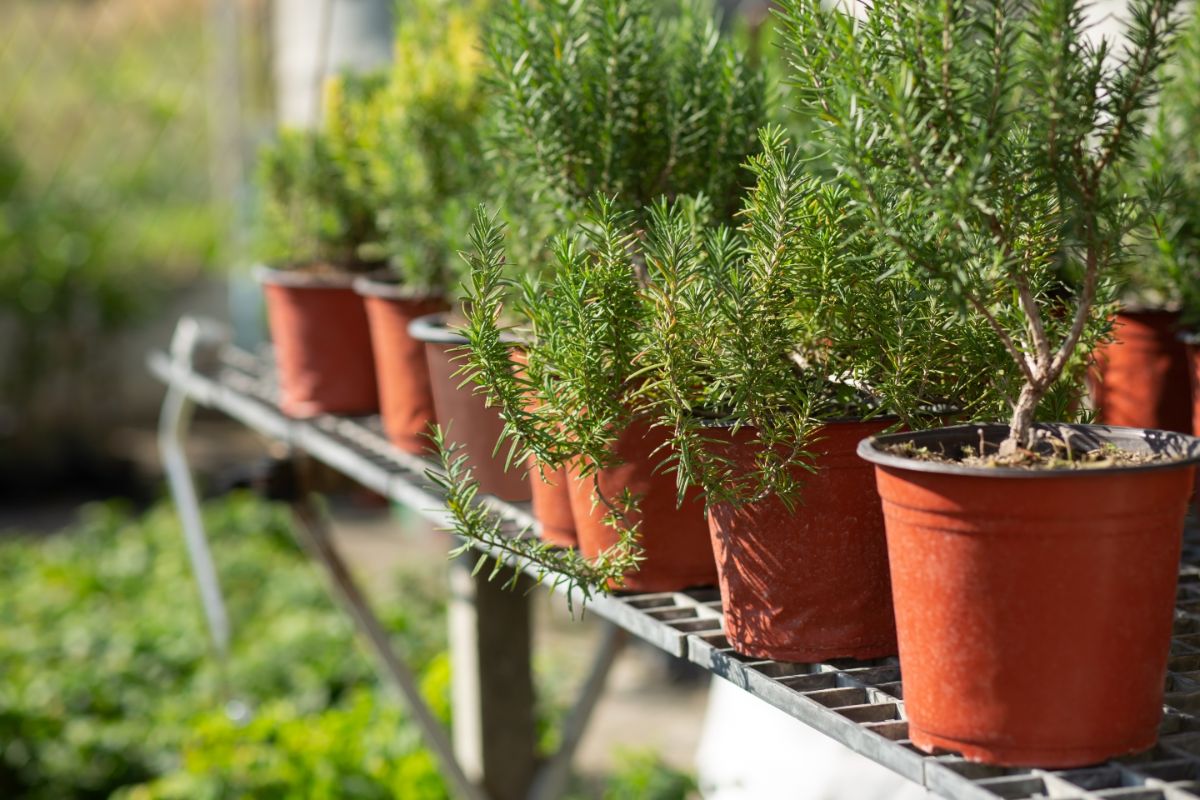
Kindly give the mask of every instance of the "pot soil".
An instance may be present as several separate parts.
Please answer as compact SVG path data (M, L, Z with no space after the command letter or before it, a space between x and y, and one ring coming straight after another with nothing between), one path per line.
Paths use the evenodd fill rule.
M815 432L813 447L815 472L792 468L803 489L792 513L776 496L739 506L715 504L708 509L708 522L719 575L726 637L737 652L757 658L810 663L845 657L862 659L896 655L896 637L883 517L876 492L872 467L854 454L860 439L881 432L890 423L878 421L829 423ZM741 469L752 471L758 447L754 430L742 427L735 435L724 429L717 434L727 457Z
M913 460L884 450L903 441L948 454L979 444L980 434L996 445L1007 436L1006 426L988 424L874 437L860 443L858 454L874 464L885 517L909 735L918 748L959 750L970 760L996 764L1060 768L1084 765L1153 746L1160 720L1184 517L1200 441L1184 434L1093 426L1042 425L1059 436L1070 435L1077 446L1113 444L1127 451L1179 455L1182 459L1130 466L1069 470L1032 470Z
M657 468L662 459L661 448L668 439L666 430L635 421L624 430L613 445L614 453L623 462L585 477L568 467L570 498L581 554L592 559L619 541L617 531L604 521L611 507L619 507L619 500L627 488L639 501L627 518L627 525L637 525L644 558L637 570L627 574L619 589L647 592L672 591L717 584L717 573L700 490L692 489L687 492L682 506L677 506L677 491L674 475Z
M444 298L435 296L408 296L397 283L374 275L357 279L354 286L363 299L369 321L378 385L380 411L384 428L389 440L402 451L422 455L430 451L431 445L428 435L436 419L425 345L411 336L408 329L412 321L419 317L446 310L448 306Z
M378 410L379 404L369 328L362 300L352 288L353 276L337 274L316 274L260 268L255 275L263 285L271 337L278 371L280 409L291 417L306 418L326 413L356 415L373 413Z
M1186 347L1179 339L1179 312L1159 311L1124 311L1116 315L1114 322L1114 340L1096 350L1092 394L1098 421L1108 425L1176 431L1186 433L1192 432L1192 396Z
M467 344L467 339L447 328L445 313L419 317L410 324L409 331L414 338L424 344L436 417L446 434L447 442L462 447L480 491L506 501L528 501L531 497L531 489L523 468L505 469L507 449L497 450L503 432L503 422L497 408L487 406L484 396L475 392L473 382L463 383L463 376L457 374L463 363L464 354L457 351Z

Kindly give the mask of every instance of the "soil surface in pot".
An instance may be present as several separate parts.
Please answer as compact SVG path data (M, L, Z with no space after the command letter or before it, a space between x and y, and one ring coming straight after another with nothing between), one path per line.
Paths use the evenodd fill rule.
M886 445L882 449L892 455L930 463L955 464L970 467L1000 467L1033 470L1082 470L1155 464L1166 464L1186 458L1185 454L1144 450L1129 450L1108 442L1081 441L1072 434L1063 435L1059 432L1039 431L1037 441L1032 449L1021 448L1010 454L1000 455L998 442L985 441L981 434L977 443L960 445L955 448L920 446L909 440Z

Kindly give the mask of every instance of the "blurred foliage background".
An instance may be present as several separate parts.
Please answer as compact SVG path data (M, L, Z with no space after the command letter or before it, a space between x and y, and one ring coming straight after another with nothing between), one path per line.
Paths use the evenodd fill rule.
M204 510L236 635L230 663L223 672L212 655L174 509L166 503L139 517L115 502L90 506L75 529L53 538L0 538L0 766L0 797L36 800L302 800L442 800L448 793L434 761L400 702L382 686L354 639L351 623L331 602L314 569L292 542L285 509L245 495L234 495ZM421 678L422 689L435 714L450 724L450 665L445 649L444 575L423 567L399 572L386 593L385 623ZM692 777L665 766L650 753L627 753L619 769L597 784L577 784L573 797L612 800L683 800L695 788ZM540 712L543 741L552 744L564 708L553 702ZM249 709L246 715L226 713L231 700Z
M145 324L216 267L223 222L210 194L206 2L200 0L6 0L0 4L0 261L0 450L7 475L71 460L63 451L103 445L96 432L123 421L122 406L145 412L126 391L131 359L114 344L136 325Z

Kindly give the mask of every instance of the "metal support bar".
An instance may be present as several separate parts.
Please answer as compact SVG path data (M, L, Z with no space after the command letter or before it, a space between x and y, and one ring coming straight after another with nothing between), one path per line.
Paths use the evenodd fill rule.
M564 794L569 776L570 767L579 743L582 739L595 707L603 693L608 675L614 662L628 641L628 633L611 623L604 623L604 631L590 670L580 690L576 702L564 724L559 749L539 772L529 795L530 800L555 800Z
M194 404L183 387L172 381L168 386L160 414L158 434L158 445L172 496L178 512L191 565L198 587L210 635L220 668L224 672L229 653L230 639L230 626L214 563L201 516L198 498L183 443L190 425ZM202 348L219 346L221 336L195 319L184 317L177 326L171 345L172 360L191 368Z
M504 589L502 583L512 575L506 566L493 582L488 580L490 568L471 574L480 554L472 550L451 562L449 614L455 750L468 775L482 782L491 800L525 800L536 769L535 699L532 676L532 638L529 593L534 587L533 580L523 574L513 590Z
M442 769L458 796L467 800L487 800L488 796L467 777L457 759L447 733L421 696L416 678L395 651L390 637L330 540L327 522L306 490L305 465L299 462L297 472L299 484L293 507L297 531L302 544L311 556L324 567L336 595L365 638L389 682L404 698Z

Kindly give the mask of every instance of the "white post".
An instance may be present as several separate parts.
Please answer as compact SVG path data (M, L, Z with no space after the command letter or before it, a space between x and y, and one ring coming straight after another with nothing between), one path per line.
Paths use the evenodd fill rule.
M306 127L316 124L320 114L321 87L326 77L341 71L366 71L389 63L392 57L393 37L392 0L274 0L273 15L274 61L277 113L280 125Z

